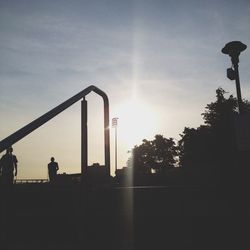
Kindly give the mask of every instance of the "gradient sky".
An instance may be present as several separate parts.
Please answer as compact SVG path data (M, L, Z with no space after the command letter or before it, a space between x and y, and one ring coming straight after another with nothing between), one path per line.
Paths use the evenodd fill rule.
M226 78L226 68L231 66L229 57L221 53L221 48L229 41L238 40L250 46L250 1L180 1L176 0L114 1L80 1L46 0L40 1L12 0L0 1L0 141L28 123L90 85L96 85L108 94L110 101L110 117L119 117L118 140L118 160L119 168L124 166L129 155L127 151L135 144L139 144L143 138L152 139L156 133L177 139L185 126L196 127L203 123L201 115L207 103L215 100L215 90L220 86L230 93L235 95L235 84ZM80 102L73 106L13 146L19 161L19 178L47 178L47 164L53 155L59 163L60 172L73 173L80 171ZM89 165L95 162L104 163L103 136L103 122L102 99L91 93L87 98L89 106ZM240 69L242 97L250 100L250 87L248 83L250 76L250 47L240 56ZM112 170L114 167L114 132L111 128L111 149Z

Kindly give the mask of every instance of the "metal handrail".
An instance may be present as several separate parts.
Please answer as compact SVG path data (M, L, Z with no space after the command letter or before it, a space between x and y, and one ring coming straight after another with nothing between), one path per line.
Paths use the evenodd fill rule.
M101 90L95 86L91 85L80 92L59 105L43 115L33 121L27 125L10 135L1 141L0 142L0 153L6 149L26 136L41 126L78 101L83 98L87 95L92 91L96 93L102 97L104 102L104 131L105 153L105 164L110 170L110 152L109 129L109 101L106 93Z
M16 179L14 182L14 184L20 184L35 183L46 183L50 180L46 179Z

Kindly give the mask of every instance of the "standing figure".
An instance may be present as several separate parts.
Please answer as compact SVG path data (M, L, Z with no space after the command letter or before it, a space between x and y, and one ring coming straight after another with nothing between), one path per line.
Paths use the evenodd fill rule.
M56 161L55 163L55 158L53 157L51 157L51 161L48 165L48 167L49 179L51 183L54 183L56 179L57 173L57 172L59 169L58 163Z
M12 154L14 148L10 147L6 150L6 154L2 156L2 157L0 160L0 171L2 174L2 183L5 185L9 185L13 184L14 176L14 175L17 176L17 161L18 163L16 156ZM13 172L15 168L15 173L13 173Z

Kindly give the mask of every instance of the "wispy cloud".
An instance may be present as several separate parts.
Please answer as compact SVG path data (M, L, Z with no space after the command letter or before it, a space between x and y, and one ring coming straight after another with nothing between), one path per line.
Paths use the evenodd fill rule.
M179 134L184 126L194 126L202 123L200 114L207 103L213 100L216 88L220 86L235 94L235 85L225 77L225 69L230 66L230 59L221 53L221 48L231 40L240 40L250 46L250 34L248 25L250 20L250 4L246 1L161 1L107 1L47 1L14 1L0 1L0 4L0 115L5 118L1 128L1 134L7 136L10 129L25 123L47 111L91 84L95 84L106 91L110 97L111 109L132 96L135 85L141 99L152 106L161 118L157 130L170 136ZM241 57L240 70L242 83L243 97L250 100L250 88L248 86L250 58L248 48ZM62 132L72 117L68 116L65 121L60 123ZM78 117L78 108L71 110Z

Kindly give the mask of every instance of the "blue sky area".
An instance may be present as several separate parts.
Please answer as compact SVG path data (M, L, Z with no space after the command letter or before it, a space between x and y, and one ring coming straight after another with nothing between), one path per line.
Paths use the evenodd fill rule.
M229 41L238 40L250 46L250 1L148 1L73 1L36 1L16 0L6 1L0 0L0 114L1 118L0 133L0 140L67 99L92 84L104 90L109 96L111 117L119 117L118 137L119 167L125 166L128 155L127 151L134 145L140 143L143 138L150 139L157 133L178 139L185 126L196 127L202 123L202 115L205 105L215 99L215 90L220 86L230 93L236 95L234 82L226 79L226 68L232 66L229 57L221 53L221 49ZM60 172L74 173L80 171L80 103L71 108L24 139L14 145L14 150L19 160L19 178L47 178L47 164L53 155L59 163ZM91 93L88 97L89 105L89 164L96 162L103 163L102 101ZM242 93L243 98L250 100L249 76L250 57L249 48L240 56L240 70ZM114 132L111 128L112 170L114 166L113 144Z

